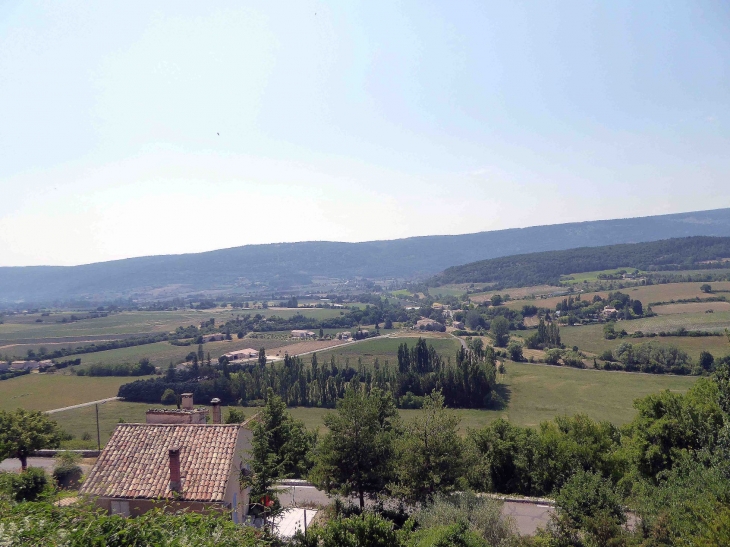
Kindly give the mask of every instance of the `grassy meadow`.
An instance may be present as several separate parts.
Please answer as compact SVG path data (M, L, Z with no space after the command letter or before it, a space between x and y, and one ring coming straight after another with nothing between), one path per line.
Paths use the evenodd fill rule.
M461 417L461 430L464 434L467 429L483 427L501 416L515 424L526 426L537 426L540 422L561 415L584 413L596 420L606 420L618 425L626 424L635 414L632 404L635 399L665 389L684 393L697 378L585 370L507 362L506 374L501 377L501 392L506 396L507 404L503 410L481 410L461 409L454 411ZM110 402L99 407L100 428L103 444L107 441L116 424L120 422L144 422L145 411L152 406L142 403ZM54 414L52 418L79 440L84 433L90 433L95 443L95 408L92 406ZM308 428L324 431L323 418L329 409L298 407L289 409L294 417L303 421ZM400 410L401 416L407 420L418 414L418 410ZM39 404L39 400L23 399L22 406L32 408L29 403ZM244 407L245 416L250 416L258 410L254 407ZM224 408L223 417L228 413Z
M48 374L29 374L8 380L0 381L0 410L11 410L19 407L36 410L49 410L116 396L120 385L129 382L137 378L121 377L84 377L68 375Z
M319 363L329 362L333 354L338 362L342 364L349 360L351 366L355 366L359 357L365 365L374 364L376 357L381 365L387 360L392 364L397 364L397 354L398 346L405 342L410 347L414 346L418 340L419 334L405 335L389 338L381 337L351 345L347 345L317 353ZM456 351L460 348L460 343L457 339L443 333L428 333L419 335L424 337L429 345L433 345L434 349L445 358L450 356L453 362Z
M683 350L696 360L702 351L708 351L716 357L721 357L730 353L730 344L725 336L695 337L673 337L631 338L608 340L603 337L603 324L566 327L560 327L561 340L567 347L578 346L581 351L597 355L606 350L612 350L622 343L642 344L650 341L658 344L675 346ZM619 327L629 330L628 326L637 321L618 322ZM532 331L523 331L519 334L529 333Z

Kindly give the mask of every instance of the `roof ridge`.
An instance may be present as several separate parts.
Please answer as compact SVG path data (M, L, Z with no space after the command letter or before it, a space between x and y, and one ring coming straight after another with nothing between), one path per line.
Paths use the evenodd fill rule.
M117 427L124 426L133 426L156 427L220 427L231 428L240 427L244 424L175 424L153 424L137 422L125 422L116 424Z

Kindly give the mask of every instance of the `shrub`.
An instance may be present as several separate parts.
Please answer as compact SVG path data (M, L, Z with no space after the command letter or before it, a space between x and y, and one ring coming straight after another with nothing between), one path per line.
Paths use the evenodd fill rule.
M80 483L82 475L82 470L78 464L81 459L79 454L67 451L59 453L56 457L57 463L53 473L53 477L57 484L61 488L76 488Z
M239 409L233 408L229 408L229 410L225 420L225 424L236 424L241 423L245 420L245 416L243 411Z
M581 355L576 352L572 351L563 355L562 359L565 365L576 368L584 368L584 364Z
M172 389L168 388L164 392L161 398L161 403L164 405L169 405L176 404L177 400L177 396Z
M545 362L550 365L559 365L560 358L562 357L562 351L558 349L551 349L546 352Z
M599 357L601 360L609 362L613 362L614 358L611 350L604 350Z
M415 514L413 518L421 528L425 529L445 527L454 523L463 522L471 533L477 535L489 545L501 545L515 535L515 531L512 521L504 518L501 511L502 507L501 503L491 499L477 496L469 492L446 497L442 496L436 498L434 502Z
M44 497L44 494L48 494L49 485L44 469L31 467L20 474L10 473L2 473L0 476L0 490L10 499L17 502L30 501L35 501Z
M509 343L507 350L510 356L511 360L518 362L524 361L523 352L523 348L521 344L515 341Z

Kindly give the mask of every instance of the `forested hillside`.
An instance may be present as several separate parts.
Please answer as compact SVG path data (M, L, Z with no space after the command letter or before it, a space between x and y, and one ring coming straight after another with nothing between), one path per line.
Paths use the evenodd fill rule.
M44 266L32 267L0 267L0 302L58 300L85 298L106 299L139 295L154 296L155 290L164 287L168 289L167 296L206 290L228 290L256 283L276 290L309 283L313 277L352 279L356 277L376 278L391 277L404 278L427 277L452 266L503 256L544 251L658 240L672 237L703 236L730 236L730 208L708 211L638 218L551 225L450 236L433 236L357 243L311 242L252 245L201 253L144 257L69 267Z
M453 283L481 283L494 282L506 287L514 287L547 284L558 284L561 276L573 273L597 271L625 267L635 268L641 270L674 270L692 268L710 268L723 265L706 262L730 257L730 237L688 237L644 243L614 245L598 247L585 247L567 250L516 255L481 261L449 268L429 281L434 285Z

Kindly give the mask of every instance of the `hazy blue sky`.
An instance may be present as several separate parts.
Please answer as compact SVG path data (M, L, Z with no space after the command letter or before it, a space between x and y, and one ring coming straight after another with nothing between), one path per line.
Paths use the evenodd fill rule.
M0 2L0 265L73 264L140 255L200 251L252 243L309 240L359 241L431 234L449 234L564 222L730 207L730 5L727 1L485 2L362 2L160 2Z

